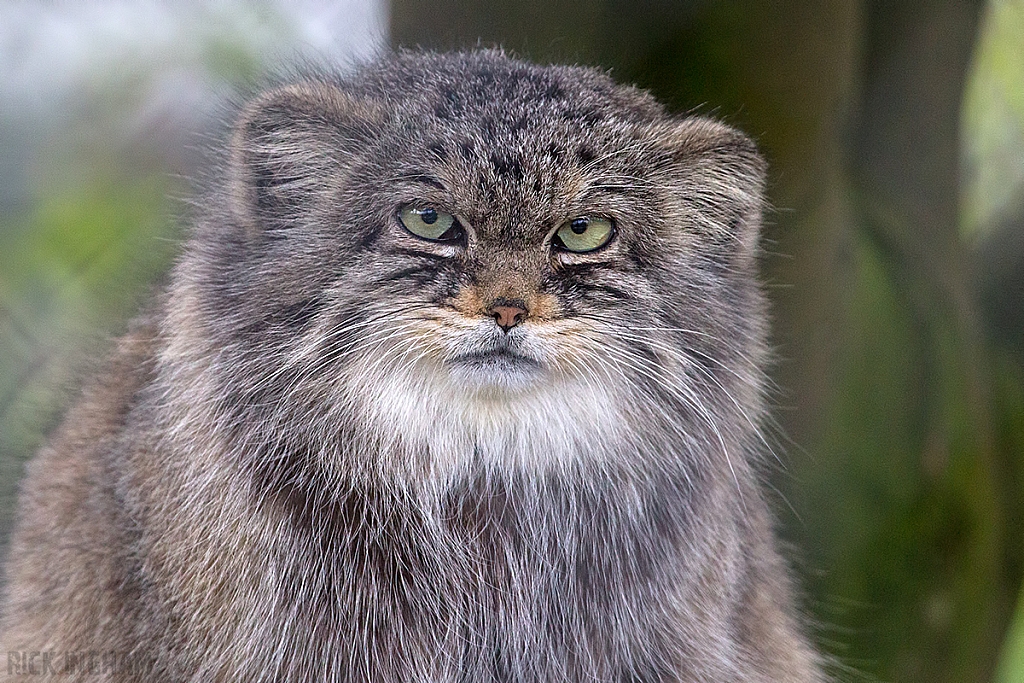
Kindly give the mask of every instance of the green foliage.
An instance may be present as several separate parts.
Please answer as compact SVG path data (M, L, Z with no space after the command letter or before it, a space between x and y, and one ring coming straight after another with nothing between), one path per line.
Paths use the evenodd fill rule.
M81 359L90 352L103 353L110 335L117 333L139 304L154 278L166 269L176 249L178 231L172 218L167 196L171 186L162 175L153 173L130 177L92 167L83 181L69 187L51 189L23 215L6 218L0 226L0 350L0 490L0 530L10 526L9 510L24 457L36 447L66 393L74 390Z
M270 4L247 5L226 3L175 16L175 26L163 26L158 36L111 32L110 26L76 26L78 47L84 57L74 92L45 92L59 104L60 115L35 121L31 115L11 107L0 121L5 127L20 117L18 125L34 134L27 165L14 168L30 195L18 198L17 209L0 215L0 557L10 525L16 488L25 459L36 449L84 378L96 370L98 361L152 291L178 251L184 231L176 217L186 207L168 198L188 195L186 185L175 173L194 161L182 147L202 144L196 133L211 123L179 102L167 104L182 84L213 99L216 90L251 83L265 68L269 47L293 45L297 37L292 19Z
M1024 680L1024 600L1020 600L1013 623L1008 633L1001 660L994 679L994 683L1019 683Z
M987 9L972 68L972 75L965 93L963 124L965 132L964 145L963 229L966 235L973 237L997 227L1006 215L1024 211L1024 85L1024 4L1021 0L992 0Z

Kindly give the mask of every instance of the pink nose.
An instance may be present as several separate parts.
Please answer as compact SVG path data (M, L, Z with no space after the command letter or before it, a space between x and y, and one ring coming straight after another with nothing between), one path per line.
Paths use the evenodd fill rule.
M527 310L516 306L498 305L488 309L488 313L493 316L497 324L505 332L522 322L527 316Z

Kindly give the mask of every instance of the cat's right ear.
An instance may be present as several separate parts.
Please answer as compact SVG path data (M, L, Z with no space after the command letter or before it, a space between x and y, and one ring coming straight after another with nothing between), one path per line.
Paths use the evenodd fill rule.
M330 189L343 174L354 153L373 133L382 115L375 103L354 98L336 87L322 83L301 83L272 90L261 95L245 108L232 134L229 161L230 193L233 213L246 227L252 237L283 230L314 207L317 199Z
M766 165L754 142L738 130L714 120L701 117L690 117L676 122L662 130L658 138L671 177L668 184L677 190L676 197L684 203L696 225L715 243L739 245L746 254L756 253L764 202Z

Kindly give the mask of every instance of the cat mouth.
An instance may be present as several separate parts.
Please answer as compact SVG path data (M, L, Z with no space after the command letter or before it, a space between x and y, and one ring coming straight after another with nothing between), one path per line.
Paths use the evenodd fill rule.
M454 378L465 386L483 389L517 390L533 385L543 371L542 364L537 360L507 346L500 346L475 350L459 354L450 360L449 364Z
M484 370L503 371L501 370L518 371L540 369L540 363L535 359L522 354L509 348L494 348L460 354L452 359L452 363L457 365Z

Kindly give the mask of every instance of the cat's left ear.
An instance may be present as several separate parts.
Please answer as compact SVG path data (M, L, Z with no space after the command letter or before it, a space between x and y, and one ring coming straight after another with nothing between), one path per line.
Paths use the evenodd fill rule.
M742 133L722 123L702 117L692 117L674 122L660 132L660 147L668 162L669 183L694 227L718 242L739 243L745 253L756 253L765 201L766 163L752 140Z

